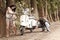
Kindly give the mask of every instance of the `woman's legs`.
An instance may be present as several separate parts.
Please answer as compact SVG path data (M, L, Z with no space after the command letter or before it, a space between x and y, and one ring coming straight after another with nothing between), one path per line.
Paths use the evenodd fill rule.
M16 27L17 26L13 27L14 33L16 35L17 35L17 31Z
M17 35L17 31L15 23L15 21L13 21L13 31L15 35Z
M6 37L9 37L9 33L10 35L9 30L9 20L7 18L6 23Z

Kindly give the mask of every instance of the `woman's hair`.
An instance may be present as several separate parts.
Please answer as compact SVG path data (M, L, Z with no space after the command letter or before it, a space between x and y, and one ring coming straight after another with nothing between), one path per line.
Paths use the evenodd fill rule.
M16 5L11 5L9 6L12 10L13 11L15 12L16 8Z

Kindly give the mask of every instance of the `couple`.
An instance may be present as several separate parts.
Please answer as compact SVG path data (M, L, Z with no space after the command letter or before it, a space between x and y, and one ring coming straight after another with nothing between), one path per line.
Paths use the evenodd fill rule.
M16 34L16 31L15 20L17 18L15 14L16 14L15 9L16 11L16 6L15 5L11 5L7 7L6 14L6 37L9 37L10 33L10 28L14 28L13 29L14 34Z

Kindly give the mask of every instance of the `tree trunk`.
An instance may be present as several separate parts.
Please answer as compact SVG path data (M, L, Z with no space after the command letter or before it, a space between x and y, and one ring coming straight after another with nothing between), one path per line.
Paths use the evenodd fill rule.
M49 13L50 19L50 21L53 22L52 16L51 13L51 9Z
M57 15L57 21L59 21L58 10L58 6L57 8L57 12L56 17Z
M29 8L30 6L31 8L30 0L26 0L26 2Z
M51 16L51 12L49 15L48 13L48 9L47 11L48 7L47 8L48 5L47 0L45 0L45 4L46 2L45 7L45 17L50 21L52 20ZM49 16L50 14L50 18ZM51 17L51 20L50 19Z
M47 0L45 0L46 5L44 6L46 6L45 9L45 15L47 19L48 16L47 5Z
M5 5L4 1L6 0L0 0L0 37L2 37L6 36L6 21L5 10Z
M56 16L56 9L54 12L54 21L57 21Z
M42 16L44 16L44 7L42 5Z
M36 0L31 0L31 7L33 7L34 8L33 13L37 20L38 19L39 19L37 7L37 3Z
M11 5L14 5L15 4L14 0L6 0L6 5L7 7Z
M40 0L38 5L38 9L39 15L40 17L44 16L44 7L42 1L43 0Z

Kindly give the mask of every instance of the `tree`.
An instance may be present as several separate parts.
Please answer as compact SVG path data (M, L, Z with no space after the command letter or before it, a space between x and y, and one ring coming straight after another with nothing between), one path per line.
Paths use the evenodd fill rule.
M0 0L0 35L1 37L6 35L6 19L5 14L5 10L6 6L5 8L6 4L5 6L5 0Z
M0 37L2 37L6 36L6 8L7 7L5 6L9 6L10 3L11 5L13 0L7 0L0 0ZM7 1L7 5L6 4L6 1Z
M6 0L6 7L11 6L9 5L14 5L15 4L15 0Z
M39 16L37 8L37 1L35 0L31 0L31 7L33 7L34 8L33 13L36 18L39 19Z
M44 16L45 13L44 10L43 0L37 0L38 2L38 9L39 15L40 17Z

